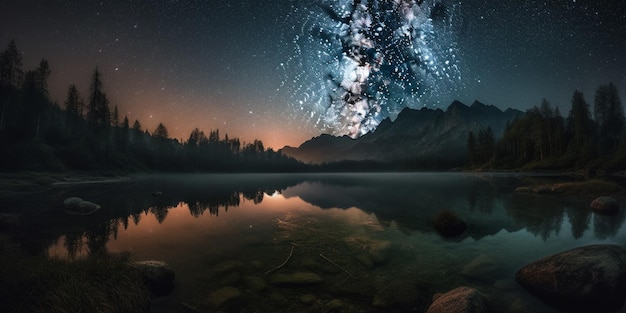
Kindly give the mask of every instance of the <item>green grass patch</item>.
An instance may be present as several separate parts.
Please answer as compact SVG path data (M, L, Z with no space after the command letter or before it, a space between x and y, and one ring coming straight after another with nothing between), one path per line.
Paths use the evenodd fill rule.
M7 312L148 312L150 305L150 295L140 275L128 265L128 256L110 254L78 260L67 260L37 256L27 256L20 252L4 239L0 238L0 276L2 280L0 287L0 307Z

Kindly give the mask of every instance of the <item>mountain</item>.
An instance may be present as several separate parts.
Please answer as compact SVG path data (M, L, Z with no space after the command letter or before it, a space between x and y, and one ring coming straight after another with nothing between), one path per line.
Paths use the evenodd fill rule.
M497 139L501 137L508 121L512 121L517 116L523 114L520 110L509 109L503 111L492 105L486 105L477 101L469 106L455 100L445 111L438 109L423 108L419 110L404 108L394 121L388 118L382 121L375 131L354 139L347 136L340 137L324 134L306 141L297 148L287 146L280 150L285 155L293 157L304 162L317 163L351 160L359 161L370 160L385 162L404 161L412 160L416 161L431 162L445 161L451 163L464 162L466 155L466 145L468 133L472 131L476 134L482 129L491 127Z

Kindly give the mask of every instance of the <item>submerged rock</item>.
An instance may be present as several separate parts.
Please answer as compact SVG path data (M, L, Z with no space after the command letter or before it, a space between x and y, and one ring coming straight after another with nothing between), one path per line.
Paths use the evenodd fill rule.
M616 245L592 245L573 249L543 258L525 266L518 271L516 275L517 282L546 303L560 310L571 312L612 312L622 307L626 296L626 249Z
M302 295L299 299L302 303L309 305L313 304L314 303L316 299L315 295L311 294L304 294L306 295Z
M460 235L466 230L467 226L465 222L455 213L449 210L446 210L441 212L437 215L433 221L433 225L436 230L440 235L444 237L449 238L455 237Z
M284 274L276 274L270 277L270 283L274 285L287 285L310 284L316 284L324 282L318 274L306 272L296 272L298 273Z
M248 276L243 278L243 281L247 289L257 292L263 291L267 288L267 284L263 278L256 276Z
M229 304L236 302L242 295L241 291L237 288L228 286L224 287L218 289L211 292L209 296L209 302L213 307L218 308L223 306Z
M488 304L488 300L486 296L476 289L463 286L450 291L436 298L428 309L427 313L482 313L487 312Z
M485 254L481 254L472 260L471 262L464 266L461 272L461 275L467 278L481 280L481 281L490 282L495 281L495 279L500 270L499 264L496 260L489 256Z
M99 210L101 206L92 202L86 201L80 198L76 197L71 197L64 200L63 204L68 214L81 215L88 215L93 213Z
M226 261L215 265L211 267L213 275L221 275L225 274L229 272L236 271L240 270L244 266L243 262L236 260L232 260L230 261Z
M141 261L130 264L140 272L145 282L151 290L152 294L158 297L168 295L174 288L174 283L175 273L166 262L150 260L148 261Z
M599 197L592 201L590 205L591 209L595 212L600 214L613 215L619 212L620 207L616 199L611 197Z

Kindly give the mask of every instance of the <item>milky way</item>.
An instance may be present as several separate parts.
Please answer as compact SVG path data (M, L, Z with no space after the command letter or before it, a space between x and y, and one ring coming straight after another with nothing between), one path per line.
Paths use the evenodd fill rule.
M455 37L458 30L460 4L456 2L399 0L323 1L317 7L301 8L303 21L299 33L294 40L296 50L283 66L301 69L289 82L294 83L293 102L295 114L307 115L323 132L329 132L335 135L348 135L354 138L374 130L384 118L396 116L403 108L426 106L432 98L455 91L461 81Z

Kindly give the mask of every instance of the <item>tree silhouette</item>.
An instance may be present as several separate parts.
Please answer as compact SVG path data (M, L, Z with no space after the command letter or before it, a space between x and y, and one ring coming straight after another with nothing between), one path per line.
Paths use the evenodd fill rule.
M111 118L109 106L109 102L104 92L98 68L96 68L93 75L91 84L90 89L89 101L88 106L87 119L92 125L109 126Z
M159 123L155 130L153 134L154 137L160 139L168 139L169 137L168 131L166 127L161 123Z
M595 123L598 134L598 139L599 147L602 152L607 152L615 150L619 146L624 128L625 117L624 116L624 109L621 102L617 88L612 82L605 85L601 85L597 90L595 95L594 110Z

